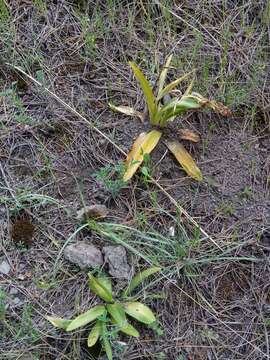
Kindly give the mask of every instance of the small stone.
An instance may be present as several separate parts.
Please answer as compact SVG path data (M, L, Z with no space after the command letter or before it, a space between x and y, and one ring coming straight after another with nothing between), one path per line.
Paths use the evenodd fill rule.
M131 274L131 269L127 261L127 256L125 248L122 246L105 246L107 247L103 247L102 253L103 252L105 258L105 262L108 263L109 269L109 274L115 278L120 279L129 279Z
M82 269L89 268L94 268L102 266L103 262L101 251L93 245L81 241L74 244L69 245L65 248L64 253L65 258L71 262L77 265Z
M9 292L10 295L17 295L18 293L18 289L17 289L14 287L13 286Z
M94 219L103 218L107 216L109 211L107 207L104 205L98 204L94 204L96 205L87 206L81 209L77 212L77 220L82 221L86 221L89 219Z
M7 275L10 272L11 268L8 262L4 260L4 262L3 260L0 264L0 273Z
M14 306L16 307L20 307L23 306L23 302L19 297L15 297L12 301Z

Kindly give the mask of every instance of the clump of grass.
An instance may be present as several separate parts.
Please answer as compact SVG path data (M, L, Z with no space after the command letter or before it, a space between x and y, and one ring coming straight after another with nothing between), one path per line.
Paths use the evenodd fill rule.
M111 197L116 197L119 193L126 185L122 178L125 170L124 165L120 163L113 166L107 165L101 168L96 172L92 175L98 182L102 183L102 184L107 191L113 196Z

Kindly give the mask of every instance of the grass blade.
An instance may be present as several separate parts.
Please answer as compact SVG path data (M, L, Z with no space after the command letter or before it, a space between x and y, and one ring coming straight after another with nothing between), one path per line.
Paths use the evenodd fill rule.
M134 73L136 78L139 83L144 94L145 99L148 107L149 112L150 120L153 125L155 124L155 119L157 111L157 106L155 98L153 92L152 88L150 84L141 71L134 62L129 62L130 65Z
M158 130L153 130L148 133L141 133L134 143L131 150L128 155L126 161L126 171L123 177L123 181L129 181L135 173L143 161L145 154L150 154L155 147L159 141L162 134Z
M169 149L183 168L188 175L198 181L200 181L203 179L202 174L200 170L197 166L194 160L184 147L184 146L177 141L170 141L166 142L166 144Z
M175 80L166 86L165 87L165 88L161 90L157 97L157 101L161 100L165 95L169 93L183 81L190 76L190 73L191 75L193 71L192 71Z
M167 75L168 70L172 59L172 53L167 59L164 66L162 70L159 78L158 89L158 97L161 92L164 86Z

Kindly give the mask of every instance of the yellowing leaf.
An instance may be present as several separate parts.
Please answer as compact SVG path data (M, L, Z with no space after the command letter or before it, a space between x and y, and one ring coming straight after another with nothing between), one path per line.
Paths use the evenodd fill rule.
M109 289L108 286L109 286L108 283L104 283L104 278L99 279L94 277L91 273L88 274L89 278L89 287L94 293L107 302L111 302L113 299L111 291L111 286Z
M66 331L71 331L83 326L87 324L96 319L104 314L105 310L106 310L104 306L98 305L80 315L73 320L71 322L67 327Z
M128 181L132 177L139 167L143 161L145 154L150 154L157 144L162 134L158 130L153 130L148 133L141 133L134 143L131 150L128 155L126 161L126 167L127 165L126 171L123 177L123 181Z
M124 307L125 311L128 315L145 324L150 324L154 322L155 321L155 317L153 313L150 308L143 304L139 302L131 302L127 303L124 303Z
M87 343L88 347L91 347L95 345L97 341L101 334L102 330L102 323L101 321L97 321L93 328L91 330L88 337Z
M187 174L198 181L201 181L203 178L200 170L191 156L184 147L183 145L176 141L169 141L165 143L169 149L173 154L181 165Z
M139 117L142 122L144 122L144 114L130 107L126 106L114 106L113 104L109 103L109 107L114 111L122 113L129 116L134 116Z
M156 114L157 110L157 106L153 91L150 85L150 84L136 64L133 62L129 62L130 65L134 73L136 78L139 83L144 94L144 95L148 108L151 122L154 124Z
M222 103L218 102L212 100L212 101L209 102L209 107L211 108L217 113L225 117L233 116L232 115L232 113L230 109L224 105Z
M181 139L188 140L192 142L196 143L200 141L200 136L194 132L188 129L181 129L178 131Z
M125 291L124 290L123 296L127 296L128 295L139 285L148 277L152 275L157 272L161 271L161 268L159 267L151 267L141 272L134 277L131 281L129 285Z
M172 59L172 53L167 59L163 68L160 75L159 80L158 91L158 95L160 94L164 86L167 75L168 70Z
M46 317L49 322L51 322L51 324L58 328L66 330L66 329L68 326L72 321L72 320L61 318L57 318L49 316Z

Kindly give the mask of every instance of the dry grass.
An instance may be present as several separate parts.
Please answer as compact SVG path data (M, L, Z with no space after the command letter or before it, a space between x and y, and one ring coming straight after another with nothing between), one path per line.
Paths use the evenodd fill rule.
M1 147L0 188L0 240L3 254L0 259L8 261L11 267L10 275L0 275L0 327L1 359L93 359L85 345L85 333L68 334L53 329L43 316L53 314L69 317L89 307L95 300L87 288L86 275L58 256L68 238L75 233L78 240L89 236L96 245L118 241L126 243L132 264L139 270L148 263L160 263L164 270L161 278L147 285L147 291L161 298L146 298L158 315L165 334L159 336L150 329L144 329L139 340L121 339L127 346L116 339L113 343L116 359L240 359L253 360L270 358L269 339L270 295L269 266L270 183L269 160L269 75L270 1L215 1L189 1L182 4L171 1L157 1L150 5L145 1L70 1L58 2L37 0L8 5L0 14L1 95L0 102ZM139 63L153 83L160 65L171 51L176 55L171 77L197 68L195 87L204 94L221 100L232 107L234 118L225 121L209 114L188 115L177 127L190 127L201 134L202 143L190 148L205 174L206 181L200 185L185 177L171 157L159 162L166 150L162 147L152 156L157 166L150 164L151 172L165 191L199 223L220 247L222 251L180 214L161 189L139 175L125 187L117 178L123 156L113 143L127 152L134 138L144 127L140 122L109 112L108 101L144 109L143 100L127 64L131 59ZM86 229L79 230L75 214L82 204L104 203L110 208L109 233ZM21 68L76 110L83 118L59 102L5 62ZM18 222L35 231L32 240L26 235L28 248L16 240L19 235ZM168 236L170 226L177 230L174 239ZM170 132L175 136L176 128L170 128ZM86 122L85 117L98 131Z

